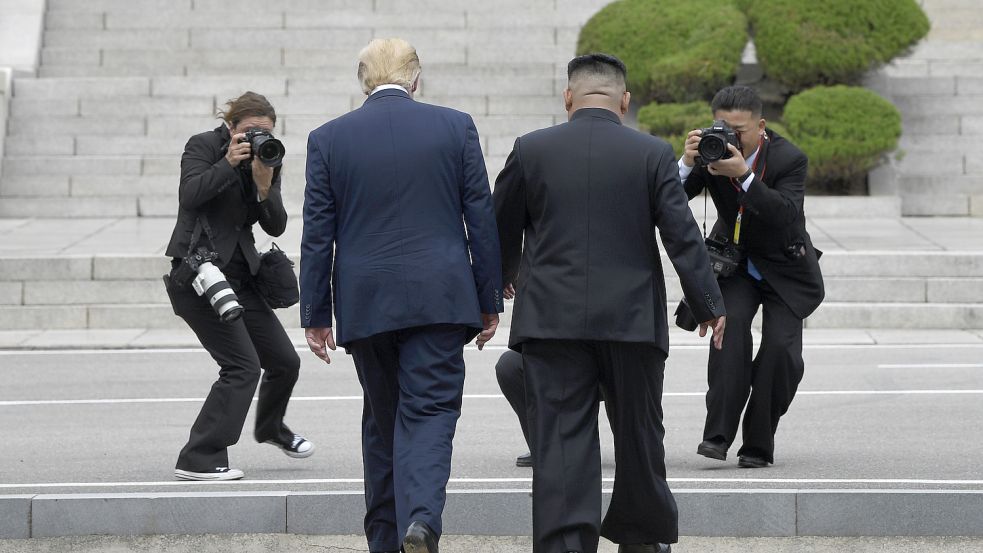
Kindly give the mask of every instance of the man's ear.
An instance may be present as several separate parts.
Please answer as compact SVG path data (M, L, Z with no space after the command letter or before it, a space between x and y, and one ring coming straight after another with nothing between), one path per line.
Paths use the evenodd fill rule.
M411 93L415 93L418 89L420 80L420 75L416 75L418 76L416 77L411 85L410 90Z
M631 97L630 92L626 91L622 97L620 109L622 115L626 115L628 113L630 102Z
M763 117L759 121L758 125L760 133L764 133L766 128L766 121Z
M565 105L565 111L570 112L573 106L573 95L572 91L567 87L563 92L564 103Z

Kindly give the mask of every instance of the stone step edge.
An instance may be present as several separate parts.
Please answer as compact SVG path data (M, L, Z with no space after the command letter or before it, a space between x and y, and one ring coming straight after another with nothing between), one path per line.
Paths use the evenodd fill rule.
M49 494L0 496L0 538L33 538L66 536L237 533L363 534L364 497L361 491L309 492L257 491L253 492L162 492L95 494ZM983 490L936 489L932 490L898 489L845 490L841 489L678 489L673 491L679 508L680 534L692 536L774 537L819 536L983 536ZM449 490L443 526L448 533L475 535L529 535L531 531L531 499L527 485L521 489ZM610 500L610 489L603 495L605 506Z

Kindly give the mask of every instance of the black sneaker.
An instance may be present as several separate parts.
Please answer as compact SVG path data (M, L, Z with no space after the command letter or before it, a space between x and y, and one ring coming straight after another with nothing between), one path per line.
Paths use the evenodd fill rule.
M268 440L264 442L278 447L288 456L294 458L307 458L314 454L314 444L299 434L294 434L292 440L289 444L275 440Z
M242 479L244 475L243 471L226 467L215 467L214 469L202 471L189 471L181 469L175 469L175 478L183 480L206 481L218 481Z

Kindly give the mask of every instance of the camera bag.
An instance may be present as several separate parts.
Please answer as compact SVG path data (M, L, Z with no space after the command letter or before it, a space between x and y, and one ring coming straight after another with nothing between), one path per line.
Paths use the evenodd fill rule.
M299 290L298 281L293 268L294 264L274 242L269 251L263 253L260 258L260 266L254 280L255 287L264 298L271 308L284 308L292 306L299 302Z

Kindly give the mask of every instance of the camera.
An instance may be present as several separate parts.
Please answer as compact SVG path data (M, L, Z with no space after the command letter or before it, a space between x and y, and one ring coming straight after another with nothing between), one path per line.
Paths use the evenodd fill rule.
M239 143L246 142L250 143L253 157L258 158L260 162L269 167L276 167L280 166L285 155L285 147L281 141L273 137L272 133L262 129L251 129L246 132L244 137L239 139Z
M740 150L740 142L736 131L731 128L722 120L715 120L710 128L701 129L701 138L698 144L698 155L696 158L696 164L703 165L723 159L727 159L733 156L728 147L728 144L732 144Z
M724 238L718 239L711 237L705 240L711 268L717 277L727 277L732 275L738 267L741 259L741 252ZM676 326L688 331L694 331L699 325L700 321L696 320L685 298L683 298L674 313Z
M203 247L199 247L183 260L182 264L187 266L197 274L190 284L197 295L206 297L213 308L222 321L230 323L240 318L244 310L231 286L219 268L212 263L218 258L218 254L210 251Z

